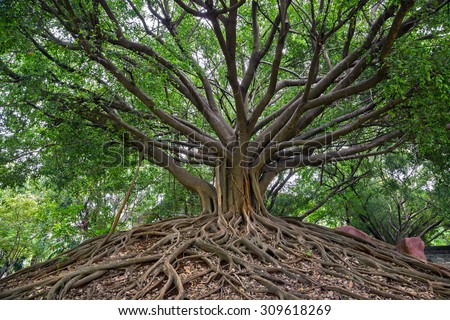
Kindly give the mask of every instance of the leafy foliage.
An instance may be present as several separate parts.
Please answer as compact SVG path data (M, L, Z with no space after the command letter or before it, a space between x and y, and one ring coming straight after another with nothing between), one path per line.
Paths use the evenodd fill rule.
M448 173L432 163L419 158L406 149L402 149L397 152L378 159L367 160L358 164L346 163L338 166L329 166L311 171L306 179L300 176L290 181L275 198L272 213L281 215L289 213L295 216L305 216L309 221L335 227L342 225L352 225L378 239L393 244L405 237L422 237L428 244L445 245L449 240L450 217L448 197L449 179ZM311 212L311 208L318 208Z

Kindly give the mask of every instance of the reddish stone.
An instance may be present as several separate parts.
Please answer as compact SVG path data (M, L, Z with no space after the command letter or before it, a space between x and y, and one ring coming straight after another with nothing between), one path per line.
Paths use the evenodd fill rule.
M367 241L372 242L372 238L369 235L362 231L352 226L340 226L339 228L338 226L335 230L347 233L364 239Z
M419 237L413 237L409 238L404 238L399 240L396 246L396 250L401 253L406 254L408 254L415 257L420 260L427 261L427 259L424 252L425 245L421 238Z

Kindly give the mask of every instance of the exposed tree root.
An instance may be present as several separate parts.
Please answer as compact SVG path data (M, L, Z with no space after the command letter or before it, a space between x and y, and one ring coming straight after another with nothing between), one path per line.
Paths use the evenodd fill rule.
M0 298L5 299L219 299L424 299L450 299L450 270L438 265L423 262L412 257L399 254L390 245L380 242L371 243L316 225L306 224L292 218L282 219L268 216L252 215L242 218L238 216L203 215L195 218L176 218L138 227L128 231L114 234L104 243L105 237L93 238L73 249L49 261L27 268L0 281Z

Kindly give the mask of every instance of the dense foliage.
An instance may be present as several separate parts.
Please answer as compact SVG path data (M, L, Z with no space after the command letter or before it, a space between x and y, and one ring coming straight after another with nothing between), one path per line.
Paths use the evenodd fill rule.
M447 171L442 171L436 165L416 157L404 149L379 159L375 158L362 163L361 161L302 171L302 176L296 177L286 184L276 185L279 189L270 206L272 214L281 215L290 215L304 217L308 221L334 227L342 225L351 225L363 230L374 238L393 244L402 238L419 236L429 245L446 245L449 240L449 220L450 216L448 199L449 176Z

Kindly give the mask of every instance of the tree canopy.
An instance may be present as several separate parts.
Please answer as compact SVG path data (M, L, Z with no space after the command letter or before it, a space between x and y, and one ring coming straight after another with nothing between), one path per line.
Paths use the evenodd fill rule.
M64 154L61 160L64 166L99 166L88 162L101 160L103 165L116 165L117 161L104 143L115 139L135 147L151 162L167 169L184 186L199 194L204 212L216 212L220 201L223 211L241 211L245 196L261 206L260 196L279 173L287 169L380 154L391 150L422 129L444 132L447 118L429 118L430 113L441 114L448 102L448 68L446 62L446 32L445 15L436 14L445 1L418 2L414 7L414 1L389 2L349 1L338 4L322 1L280 1L276 3L256 1L206 2L161 1L139 2L81 1L77 3L42 1L34 3L3 2L6 11L2 39L3 120L10 133L2 138L11 159L21 156L24 161L16 162L17 169L28 161L35 161L36 171L42 161L30 156L56 143ZM196 165L217 168L218 183L198 176L191 168ZM71 157L71 148L82 154L104 145L103 159ZM404 127L410 123L416 121L416 130ZM18 141L25 150L13 149ZM25 13L28 18L25 24L21 19Z

